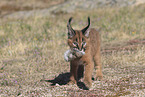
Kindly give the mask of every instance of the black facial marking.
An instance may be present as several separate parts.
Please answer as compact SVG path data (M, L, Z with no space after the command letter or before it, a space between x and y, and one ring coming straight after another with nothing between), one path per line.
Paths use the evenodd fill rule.
M81 49L82 51L83 48L83 43Z
M78 42L78 39L76 37L76 42Z
M82 38L82 43L84 40L84 38Z
M82 44L81 51L83 48L84 52L86 49L85 44L86 46L86 42L82 42Z
M78 44L79 43L75 42L74 41L75 47L72 48L79 48Z

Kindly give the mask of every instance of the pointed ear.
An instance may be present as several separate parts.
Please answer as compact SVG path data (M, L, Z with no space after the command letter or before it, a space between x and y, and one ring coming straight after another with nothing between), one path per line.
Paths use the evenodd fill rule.
M89 37L90 29L90 17L88 17L88 24L85 28L81 30L84 36Z
M72 19L72 17L71 17L68 22L67 26L68 30L68 38L72 38L75 34L75 32L71 26L70 24Z

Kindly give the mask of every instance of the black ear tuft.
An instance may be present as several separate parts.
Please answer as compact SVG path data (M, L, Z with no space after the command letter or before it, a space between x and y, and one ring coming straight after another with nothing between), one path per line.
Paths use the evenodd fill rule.
M68 38L72 38L75 34L75 32L71 26L72 17L70 17L67 25L68 31Z
M72 17L69 18L69 24L72 20Z
M87 37L89 37L89 33L90 21L90 17L88 17L88 24L83 30L82 28L82 33Z
M90 17L88 17L88 25L90 25Z

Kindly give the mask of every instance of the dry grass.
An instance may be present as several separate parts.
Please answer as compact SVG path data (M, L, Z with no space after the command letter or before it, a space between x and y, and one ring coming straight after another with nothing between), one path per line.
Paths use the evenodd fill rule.
M86 12L82 11L76 11L76 13L68 14L62 14L58 16L52 17L46 17L40 18L36 16L25 20L9 20L6 22L1 23L0 28L0 96L19 96L17 95L25 96L87 96L105 96L109 97L114 96L114 97L121 96L144 96L145 85L144 84L145 78L144 74L145 66L145 49L144 45L138 47L134 50L125 51L125 50L102 54L102 59L104 79L103 81L93 81L93 85L91 90L87 91L79 89L76 85L63 85L61 86L57 84L54 86L50 86L49 82L40 82L41 79L53 79L61 73L69 72L69 63L64 62L63 53L69 48L66 42L67 38L67 32L66 27L67 21L70 16L74 16L75 20L72 25L75 29L80 29L86 25L88 14L91 18L92 26L98 29L101 28L102 48L114 47L123 46L128 41L134 39L143 39L145 30L145 19L144 6L141 6L133 8L116 8L100 9Z

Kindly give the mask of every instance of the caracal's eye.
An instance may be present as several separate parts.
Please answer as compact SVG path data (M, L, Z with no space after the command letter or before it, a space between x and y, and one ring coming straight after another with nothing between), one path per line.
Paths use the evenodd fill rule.
M82 44L84 48L86 46L86 42L84 42Z
M77 47L78 44L75 42L74 41L73 46Z

